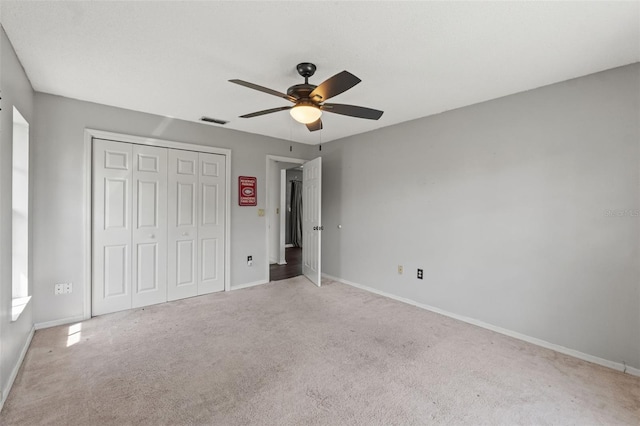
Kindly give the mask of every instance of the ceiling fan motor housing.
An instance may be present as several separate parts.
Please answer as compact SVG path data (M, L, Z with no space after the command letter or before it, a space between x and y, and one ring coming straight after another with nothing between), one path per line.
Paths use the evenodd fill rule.
M298 99L309 99L310 94L317 86L309 84L300 84L289 87L287 91L287 94L294 97Z

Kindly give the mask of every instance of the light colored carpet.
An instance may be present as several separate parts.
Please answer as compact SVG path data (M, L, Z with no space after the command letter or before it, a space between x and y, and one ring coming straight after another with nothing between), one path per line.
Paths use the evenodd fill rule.
M205 424L225 425L248 424L274 425L403 424L555 424L640 424L640 378L617 372L329 280L319 289L299 277L248 289L211 295L98 317L82 323L82 329L65 326L37 331L22 367L0 417L2 425L72 424L76 425Z

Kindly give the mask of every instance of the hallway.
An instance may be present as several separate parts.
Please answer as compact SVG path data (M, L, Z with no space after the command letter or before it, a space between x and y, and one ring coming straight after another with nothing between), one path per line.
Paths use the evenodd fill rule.
M270 265L270 281L277 281L297 276L302 274L302 247L290 247L285 249L285 259L287 264L283 265L273 264Z

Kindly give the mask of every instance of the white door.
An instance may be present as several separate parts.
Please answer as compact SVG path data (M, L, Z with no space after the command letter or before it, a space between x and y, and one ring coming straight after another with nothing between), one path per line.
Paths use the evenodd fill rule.
M304 164L303 171L303 225L302 264L303 274L317 286L321 286L321 180L322 176L321 171L321 156Z
M97 315L224 290L225 274L226 156L220 155L95 139L93 146L93 238L92 293L93 315Z
M133 145L133 170L132 205L133 209L132 220L133 226L132 287L132 308L161 303L167 301L167 267L165 259L167 258L167 149L156 147L137 145Z
M204 153L199 153L198 182L199 191L198 196L198 219L197 240L198 262L197 266L198 274L197 291L198 295L224 290L224 272L225 204L226 195L225 178L226 174L225 165L225 157L221 155Z
M168 174L168 241L168 256L167 260L168 276L168 300L175 300L198 295L197 263L198 255L198 220L197 216L198 208L198 152L171 149L169 153Z
M93 278L93 289L92 296L93 314L97 315L132 308L131 283L132 211L131 207L132 171L132 145L129 144L95 139L93 147L93 264L92 270Z

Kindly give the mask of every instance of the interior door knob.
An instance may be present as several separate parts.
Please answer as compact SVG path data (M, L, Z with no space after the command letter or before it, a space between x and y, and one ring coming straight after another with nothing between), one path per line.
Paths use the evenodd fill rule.
M188 236L188 232L184 232L183 231L182 236Z
M152 233L150 236L151 239L154 239L155 237L154 233L153 235Z

